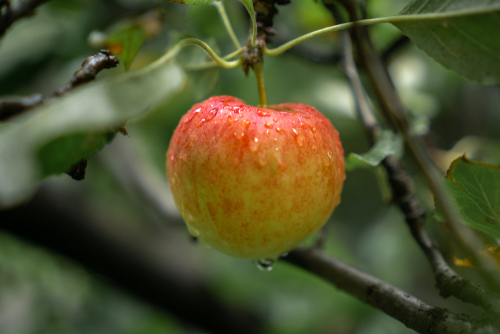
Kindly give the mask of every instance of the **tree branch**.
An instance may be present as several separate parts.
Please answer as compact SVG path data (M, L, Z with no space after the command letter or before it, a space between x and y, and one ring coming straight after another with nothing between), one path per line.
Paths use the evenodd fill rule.
M127 231L121 225L98 223L89 218L79 199L67 194L57 194L46 190L38 193L32 201L26 205L8 210L0 211L0 228L22 238L70 257L95 273L103 276L130 293L155 306L172 314L187 324L191 324L213 333L245 333L252 334L261 333L262 329L255 316L249 312L225 304L216 298L194 270L195 269L177 249L170 255L166 254L160 258L157 249L152 248L152 238L141 238L141 233ZM176 240L171 240L168 245Z
M85 59L80 69L76 71L70 81L51 96L44 99L38 94L30 97L17 99L0 100L0 121L3 121L37 106L44 103L49 102L53 99L61 96L76 87L86 83L95 79L96 75L102 70L116 67L119 61L115 56L110 54L108 50L102 50L95 55L90 56Z
M360 300L369 304L381 310L404 324L408 327L420 333L433 333L437 334L460 333L464 334L481 333L500 333L498 321L493 323L474 319L464 314L457 314L442 308L432 306L385 282L379 280L337 259L332 258L315 248L309 249L296 249L292 251L283 260L307 270L332 283L338 288L351 294Z
M9 0L2 0L0 3L0 37L2 37L7 29L17 20L23 17L29 16L33 15L36 7L48 1L49 0L18 0L15 4L11 6ZM2 10L3 8L7 8L3 11Z
M446 262L438 248L432 241L423 226L425 219L425 211L422 207L417 196L413 180L402 163L392 156L388 156L382 163L387 172L392 190L394 200L404 214L412 235L426 256L432 268L441 296L446 298L452 295L465 302L480 306L500 317L500 298L478 285L459 276ZM354 60L351 40L349 32L341 32L343 41L345 72L349 80L356 99L359 113L372 145L377 134L380 130L380 125L374 115L363 87ZM339 19L336 10L333 14Z
M353 31L353 38L360 59L370 78L385 118L390 121L394 128L401 133L405 140L407 148L426 180L428 185L435 197L436 201L440 204L447 219L447 223L454 238L461 248L465 250L471 258L490 289L498 292L500 288L500 281L494 273L495 264L492 259L481 257L472 249L471 245L476 246L482 244L473 234L464 232L464 227L460 222L460 218L442 184L440 175L438 175L421 139L410 135L408 118L404 107L397 93L382 59L373 47L368 31L366 27L355 27ZM352 21L359 21L356 3L351 0L338 0L347 10ZM336 9L334 4L325 4L326 8L334 13Z

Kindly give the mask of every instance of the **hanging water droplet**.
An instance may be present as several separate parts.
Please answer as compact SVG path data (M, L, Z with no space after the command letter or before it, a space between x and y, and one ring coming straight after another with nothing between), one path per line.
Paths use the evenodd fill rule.
M280 257L287 257L289 253L290 252L285 252L287 253L283 253Z
M185 123L189 123L199 112L200 114L201 108L202 107L195 109L193 112L185 116L185 117L183 121Z
M270 271L274 268L273 267L275 260L271 259L261 259L256 261L257 268L263 271Z
M187 224L188 232L194 237L199 237L200 235L200 231L191 225L189 224Z
M218 110L217 109L213 109L209 111L205 117L206 121L209 121L213 119L216 115Z

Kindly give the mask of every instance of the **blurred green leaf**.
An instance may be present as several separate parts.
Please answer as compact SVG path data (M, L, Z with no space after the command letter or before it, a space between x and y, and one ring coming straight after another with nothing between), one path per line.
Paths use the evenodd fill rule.
M500 189L500 166L492 165L485 163L471 161L462 156L453 161L448 170L445 179L446 186L463 218L463 223L495 237L500 239L500 197L497 196ZM441 209L442 208L436 207L435 216L439 221L446 221Z
M114 137L116 133L112 131L92 133L94 132L74 134L57 138L46 144L39 149L39 157L41 165L42 173L44 177L49 175L63 173L68 171L72 165L83 159L89 158L96 152L102 149L104 145L110 142Z
M398 16L409 16L407 20L392 23L406 35L421 49L445 67L471 80L487 85L500 85L500 39L492 36L493 32L500 30L500 0L413 0Z
M185 76L178 66L170 61L176 53L168 53L159 60L145 68L105 80L92 82L80 88L75 89L53 102L34 109L30 112L13 120L12 124L0 128L0 207L15 204L29 196L34 190L38 181L47 171L42 168L48 168L50 172L60 170L62 165L48 166L48 162L41 162L39 152L42 147L43 156L47 158L47 144L52 142L52 148L79 146L80 152L63 163L73 159L79 160L102 146L106 138L92 139L93 144L81 149L85 138L81 138L72 144L62 142L53 144L56 139L77 134L112 131L124 125L126 121L143 113L152 105L167 99L184 86Z
M374 146L366 153L361 155L354 153L350 153L346 160L346 165L345 169L348 171L360 168L366 168L375 167L379 165L383 159L390 155L400 155L403 150L403 145L402 140L389 130L384 130L379 136Z
M109 32L105 34L98 32L92 32L89 37L89 41L92 46L102 48L108 49L112 54L117 56L123 63L125 70L128 71L132 62L143 43L149 38L156 35L160 32L163 21L163 16L160 11L151 11L133 20L127 19L119 22L112 27Z

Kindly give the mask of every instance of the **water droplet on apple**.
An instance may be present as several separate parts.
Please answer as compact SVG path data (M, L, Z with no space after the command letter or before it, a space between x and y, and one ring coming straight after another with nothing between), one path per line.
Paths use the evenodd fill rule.
M207 121L209 121L213 119L216 115L217 113L217 109L213 109L209 111L205 117Z
M264 126L269 129L272 129L273 128L273 124L272 124L268 122L264 122Z
M285 130L279 127L276 127L276 131L281 134L282 134L286 131Z
M309 125L309 126L312 131L312 132L316 132L317 130L317 128L313 125Z
M180 157L183 161L187 161L187 154L185 152L181 152Z
M203 126L203 125L205 122L206 121L204 117L203 119L201 119L199 123L196 124L196 127L200 127Z
M242 121L245 128L248 128L250 126L251 122L247 120L244 120Z
M200 235L200 231L194 227L190 224L186 224L188 229L189 234L193 236L194 237L199 237Z
M325 160L325 166L329 166L331 165L332 155L332 154L329 150L327 153L328 158L326 159Z
M257 268L263 271L270 271L274 268L273 267L275 260L271 259L261 259L256 261Z
M249 148L251 152L256 152L258 149L260 145L259 139L255 137L254 139L249 142Z
M260 116L270 116L270 113L268 111L262 110L257 110L257 114Z
M193 112L185 116L184 121L182 122L186 123L190 122L201 110L201 106L200 108L195 109Z

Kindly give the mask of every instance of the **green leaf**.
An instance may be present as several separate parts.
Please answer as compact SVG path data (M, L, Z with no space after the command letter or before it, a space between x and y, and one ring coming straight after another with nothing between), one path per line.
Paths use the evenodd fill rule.
M38 152L41 165L42 175L45 176L67 172L72 165L83 159L88 159L96 152L102 149L104 145L110 142L114 137L116 133L113 131L108 131L104 132L97 132L79 133L57 138L45 144Z
M48 173L64 171L64 165L73 161L77 161L92 154L96 150L100 149L106 140L106 133L121 127L130 119L144 113L149 107L167 99L184 86L185 76L180 68L171 61L177 52L169 52L159 60L143 69L104 80L92 82L84 86L77 88L51 103L39 107L13 120L11 124L0 127L0 207L12 205L24 200L33 193L40 178ZM105 138L94 137L87 144L88 136L78 137L78 134L99 134ZM39 159L68 155L68 160L55 157L53 162ZM72 155L75 147L79 150L79 154ZM63 151L51 152L56 149Z
M152 11L132 20L128 19L123 20L114 25L110 28L108 33L104 34L99 32L92 32L89 37L89 41L92 46L102 48L108 49L112 54L117 56L122 62L126 71L128 71L132 62L143 43L149 38L159 33L163 22L163 14L159 11Z
M383 159L390 155L400 155L403 150L403 145L402 140L389 130L384 130L379 136L374 146L366 153L361 155L355 153L351 153L347 156L345 170L348 171L360 168L366 168L375 167L379 165Z
M484 163L471 161L462 156L452 162L445 178L445 184L452 198L463 218L462 222L476 229L491 235L496 238L500 238L500 166L497 166ZM440 221L445 221L445 218L440 208L436 206L435 217Z
M398 20L391 22L406 35L421 49L445 67L471 80L487 85L500 85L500 40L497 33L500 29L500 0L414 0L397 16Z

